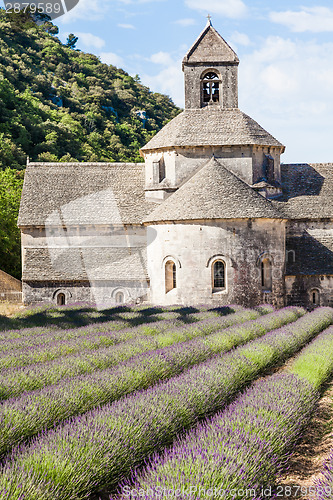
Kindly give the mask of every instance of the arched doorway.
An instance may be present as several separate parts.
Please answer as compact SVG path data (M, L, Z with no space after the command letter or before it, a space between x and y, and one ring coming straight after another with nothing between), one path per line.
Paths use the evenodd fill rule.
M59 293L57 296L57 304L58 306L62 306L66 304L66 298L64 293Z

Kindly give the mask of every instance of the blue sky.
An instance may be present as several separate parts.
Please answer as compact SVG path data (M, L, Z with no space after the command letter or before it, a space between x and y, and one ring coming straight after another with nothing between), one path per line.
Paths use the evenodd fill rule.
M78 48L99 55L102 61L121 67L132 75L139 74L143 83L153 90L170 95L178 106L183 106L183 75L181 69L182 58L205 26L207 13L211 13L213 25L236 51L240 58L239 77L239 107L256 120L273 135L286 145L286 152L282 158L283 162L333 162L333 4L325 0L317 2L313 0L279 0L274 2L265 0L80 0L78 6L57 21L60 29L60 37L63 41L69 32L75 33L79 38Z

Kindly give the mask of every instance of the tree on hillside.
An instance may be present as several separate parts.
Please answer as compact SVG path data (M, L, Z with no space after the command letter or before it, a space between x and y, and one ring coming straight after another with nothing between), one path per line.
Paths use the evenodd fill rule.
M67 38L66 45L66 46L72 49L75 49L78 41L78 37L71 33Z
M50 21L48 20L43 23L43 27L47 33L51 34L52 35L57 35L59 32L59 28Z
M102 63L96 55L73 50L79 38L70 33L66 44L62 43L56 35L58 29L47 15L29 12L9 13L0 8L0 269L20 278L20 248L19 233L16 223L19 207L23 173L28 155L32 161L71 161L111 162L115 161L138 162L143 161L139 154L139 148L149 141L157 131L180 111L167 96L155 93L141 84L139 76L133 78L122 69ZM145 124L137 113L143 109L147 117Z
M21 279L20 239L20 233L17 227L17 220L23 182L23 173L9 168L0 172L0 269L17 278Z

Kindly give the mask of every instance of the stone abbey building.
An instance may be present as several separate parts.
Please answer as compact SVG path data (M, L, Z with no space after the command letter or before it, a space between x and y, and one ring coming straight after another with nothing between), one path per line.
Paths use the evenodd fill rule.
M252 306L265 302L276 305L299 304L309 307L333 304L333 164L309 164L281 165L279 159L285 147L251 118L238 109L238 57L209 22L183 60L185 83L185 110L165 126L141 151L145 163L31 163L27 165L18 224L22 232L23 292L24 303L51 302L62 304L81 300L101 304L148 301L153 304L205 304L218 305L236 303Z

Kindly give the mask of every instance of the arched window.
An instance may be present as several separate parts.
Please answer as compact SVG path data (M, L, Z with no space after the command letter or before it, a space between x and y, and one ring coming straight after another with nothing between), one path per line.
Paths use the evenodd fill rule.
M272 289L272 267L269 258L264 258L261 262L261 285L263 290L266 291L271 291Z
M124 303L124 293L119 291L119 292L116 293L115 297L115 301L117 304L121 304Z
M170 260L166 262L165 267L165 288L167 294L170 290L177 288L177 275L176 264L172 261Z
M320 295L318 290L316 289L314 289L310 291L310 299L312 304L316 306L319 306L320 304Z
M216 103L220 101L220 80L217 74L211 71L205 74L202 81L202 99L203 103Z
M218 260L213 263L212 269L213 287L213 291L219 291L223 289L225 289L225 265L224 261L220 260Z
M60 306L65 305L66 301L65 294L63 293L59 293L57 296L57 305Z

